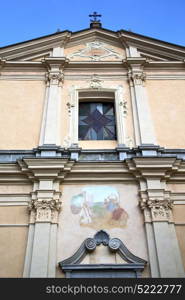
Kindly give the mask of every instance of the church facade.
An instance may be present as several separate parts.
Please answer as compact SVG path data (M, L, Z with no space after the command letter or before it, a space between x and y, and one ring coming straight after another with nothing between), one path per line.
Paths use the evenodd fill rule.
M185 47L172 44L124 30L114 31L103 28L97 19L91 21L90 28L75 32L63 31L32 40L0 48L0 129L1 133L0 148L0 277L159 277L184 277L185 259L185 144L184 121L185 93Z

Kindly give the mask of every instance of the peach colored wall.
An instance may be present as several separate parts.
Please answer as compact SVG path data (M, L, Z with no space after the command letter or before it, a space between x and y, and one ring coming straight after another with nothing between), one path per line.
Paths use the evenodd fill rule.
M146 84L152 117L154 125L157 138L157 143L161 146L168 148L185 148L185 133L184 126L185 104L185 80L148 80Z
M32 190L32 185L27 184L23 185L5 184L0 184L0 195L1 193L4 194L20 194L18 193L26 194L31 192Z
M26 227L0 227L0 277L22 277L24 264L25 254L26 249L27 237L28 228Z
M171 184L167 184L167 189L171 191L172 192L178 192L176 193L181 192L185 192L185 184L183 183L174 183L176 184L172 183L173 184L169 183Z
M28 227L29 215L27 206L0 206L0 277L22 277L24 264L27 241ZM25 225L20 227L19 225Z
M0 134L1 138L0 143L0 149L31 149L34 147L38 146L41 123L43 110L44 92L45 88L43 82L39 81L10 81L0 80L0 104L1 108L0 113Z
M27 206L0 206L0 224L28 224L29 219L29 215Z
M183 261L184 269L185 267L185 224L184 226L182 225L176 225L175 228L176 228L176 232L180 248L181 256Z
M185 225L185 205L174 205L173 210L172 210L175 223L184 223Z
M181 255L183 261L184 267L185 269L185 205L174 205L173 209L173 213L174 221L176 225L175 226L177 237L179 244Z

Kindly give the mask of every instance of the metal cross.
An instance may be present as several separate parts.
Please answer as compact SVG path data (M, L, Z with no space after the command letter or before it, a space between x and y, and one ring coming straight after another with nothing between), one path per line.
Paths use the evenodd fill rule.
M89 21L94 22L100 22L100 20L97 20L97 17L101 17L102 15L101 14L97 14L97 12L93 12L93 14L90 14L89 17L93 17L94 19Z

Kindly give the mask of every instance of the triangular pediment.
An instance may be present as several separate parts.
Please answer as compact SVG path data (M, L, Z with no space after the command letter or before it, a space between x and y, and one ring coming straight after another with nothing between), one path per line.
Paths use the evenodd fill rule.
M53 34L46 36L27 41L16 44L10 45L9 46L0 48L0 57L7 60L19 61L36 61L41 60L41 59L52 55L53 48L63 44L67 40L70 35L70 31L64 31L62 32L57 32Z
M64 48L64 52L63 55L68 57L71 61L94 61L113 60L113 61L125 59L126 53L129 55L129 48L133 47L137 48L139 56L146 58L151 61L182 61L185 57L185 47L165 42L152 38L144 36L125 30L113 31L102 28L89 28L81 31L73 32L67 31L59 32L46 36L32 40L0 48L0 57L7 60L18 61L40 61L45 58L51 56L54 48L59 47Z

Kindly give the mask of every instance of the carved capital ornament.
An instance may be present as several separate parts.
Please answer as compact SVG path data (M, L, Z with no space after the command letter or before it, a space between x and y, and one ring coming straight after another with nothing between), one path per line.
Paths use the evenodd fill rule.
M31 223L40 222L46 222L57 223L58 215L61 209L61 201L57 199L34 199L33 201L32 199L28 205L28 208L31 214L30 215L30 221Z
M172 221L172 216L171 211L173 204L173 203L171 200L167 199L162 200L158 199L155 199L143 200L143 198L140 202L140 206L142 210L144 210L145 223L146 222L151 222Z
M55 72L51 71L48 71L45 76L47 77L45 77L46 85L48 86L52 85L56 85L61 86L64 80L64 75L62 71Z
M146 74L143 72L136 73L134 72L129 72L128 75L128 79L131 85L143 85L144 81L145 83L146 78Z

